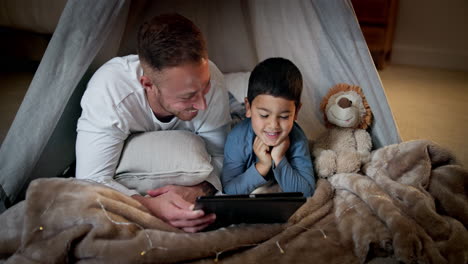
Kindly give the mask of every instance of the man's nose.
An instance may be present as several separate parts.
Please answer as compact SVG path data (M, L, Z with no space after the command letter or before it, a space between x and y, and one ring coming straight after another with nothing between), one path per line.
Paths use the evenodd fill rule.
M207 107L206 100L204 95L200 93L200 94L197 95L197 98L193 105L194 108L198 110L205 110Z

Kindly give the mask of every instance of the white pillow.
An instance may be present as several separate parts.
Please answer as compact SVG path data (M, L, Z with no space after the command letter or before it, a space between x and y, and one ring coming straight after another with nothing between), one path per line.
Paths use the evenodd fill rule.
M244 98L247 97L248 83L250 75L250 72L236 72L234 73L228 73L224 74L224 77L226 85L227 90L233 95L238 102L242 103L244 102Z
M211 163L211 157L206 150L204 140L190 131L176 130L170 130L166 131L158 131L135 134L128 138L124 147L119 164L116 171L115 180L129 188L137 191L144 196L148 190L171 184L187 186L195 185L206 180L213 169Z

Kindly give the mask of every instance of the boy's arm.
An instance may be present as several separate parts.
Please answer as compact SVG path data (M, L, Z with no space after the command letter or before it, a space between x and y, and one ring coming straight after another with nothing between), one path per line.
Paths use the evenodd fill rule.
M223 192L227 194L249 194L259 186L267 182L265 178L259 173L255 167L255 161L248 165L248 153L253 151L251 146L247 146L253 142L251 142L241 135L237 131L233 130L229 135L224 150L224 164L221 179L223 186Z
M307 137L301 133L299 133L299 137L292 142L286 156L285 155L278 165L273 167L273 173L275 178L284 192L302 192L307 197L313 195L315 188L315 182L312 163L309 150Z

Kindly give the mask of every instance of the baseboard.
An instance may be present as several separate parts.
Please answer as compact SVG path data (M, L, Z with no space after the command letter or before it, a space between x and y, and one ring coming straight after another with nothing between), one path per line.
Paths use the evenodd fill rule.
M468 71L468 52L464 51L450 50L444 50L412 46L394 45L392 51L391 63L396 64L411 65L428 67L441 68L455 70Z

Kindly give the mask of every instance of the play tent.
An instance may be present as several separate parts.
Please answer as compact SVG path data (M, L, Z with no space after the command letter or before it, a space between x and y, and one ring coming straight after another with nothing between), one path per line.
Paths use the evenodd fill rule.
M298 121L311 140L324 130L319 104L328 89L337 83L345 82L361 86L374 113L374 122L371 130L374 146L379 147L400 142L400 138L381 83L349 0L261 0L139 1L121 0L105 1L83 0L68 0L49 45L12 125L0 149L0 213L22 198L22 194L32 180L38 178L59 176L74 162L74 147L76 135L76 122L80 114L79 102L91 74L102 63L114 56L135 53L136 31L142 21L160 13L177 12L193 20L201 29L207 39L210 58L224 74L250 72L256 63L270 57L282 56L291 60L301 69L304 80L303 105Z

